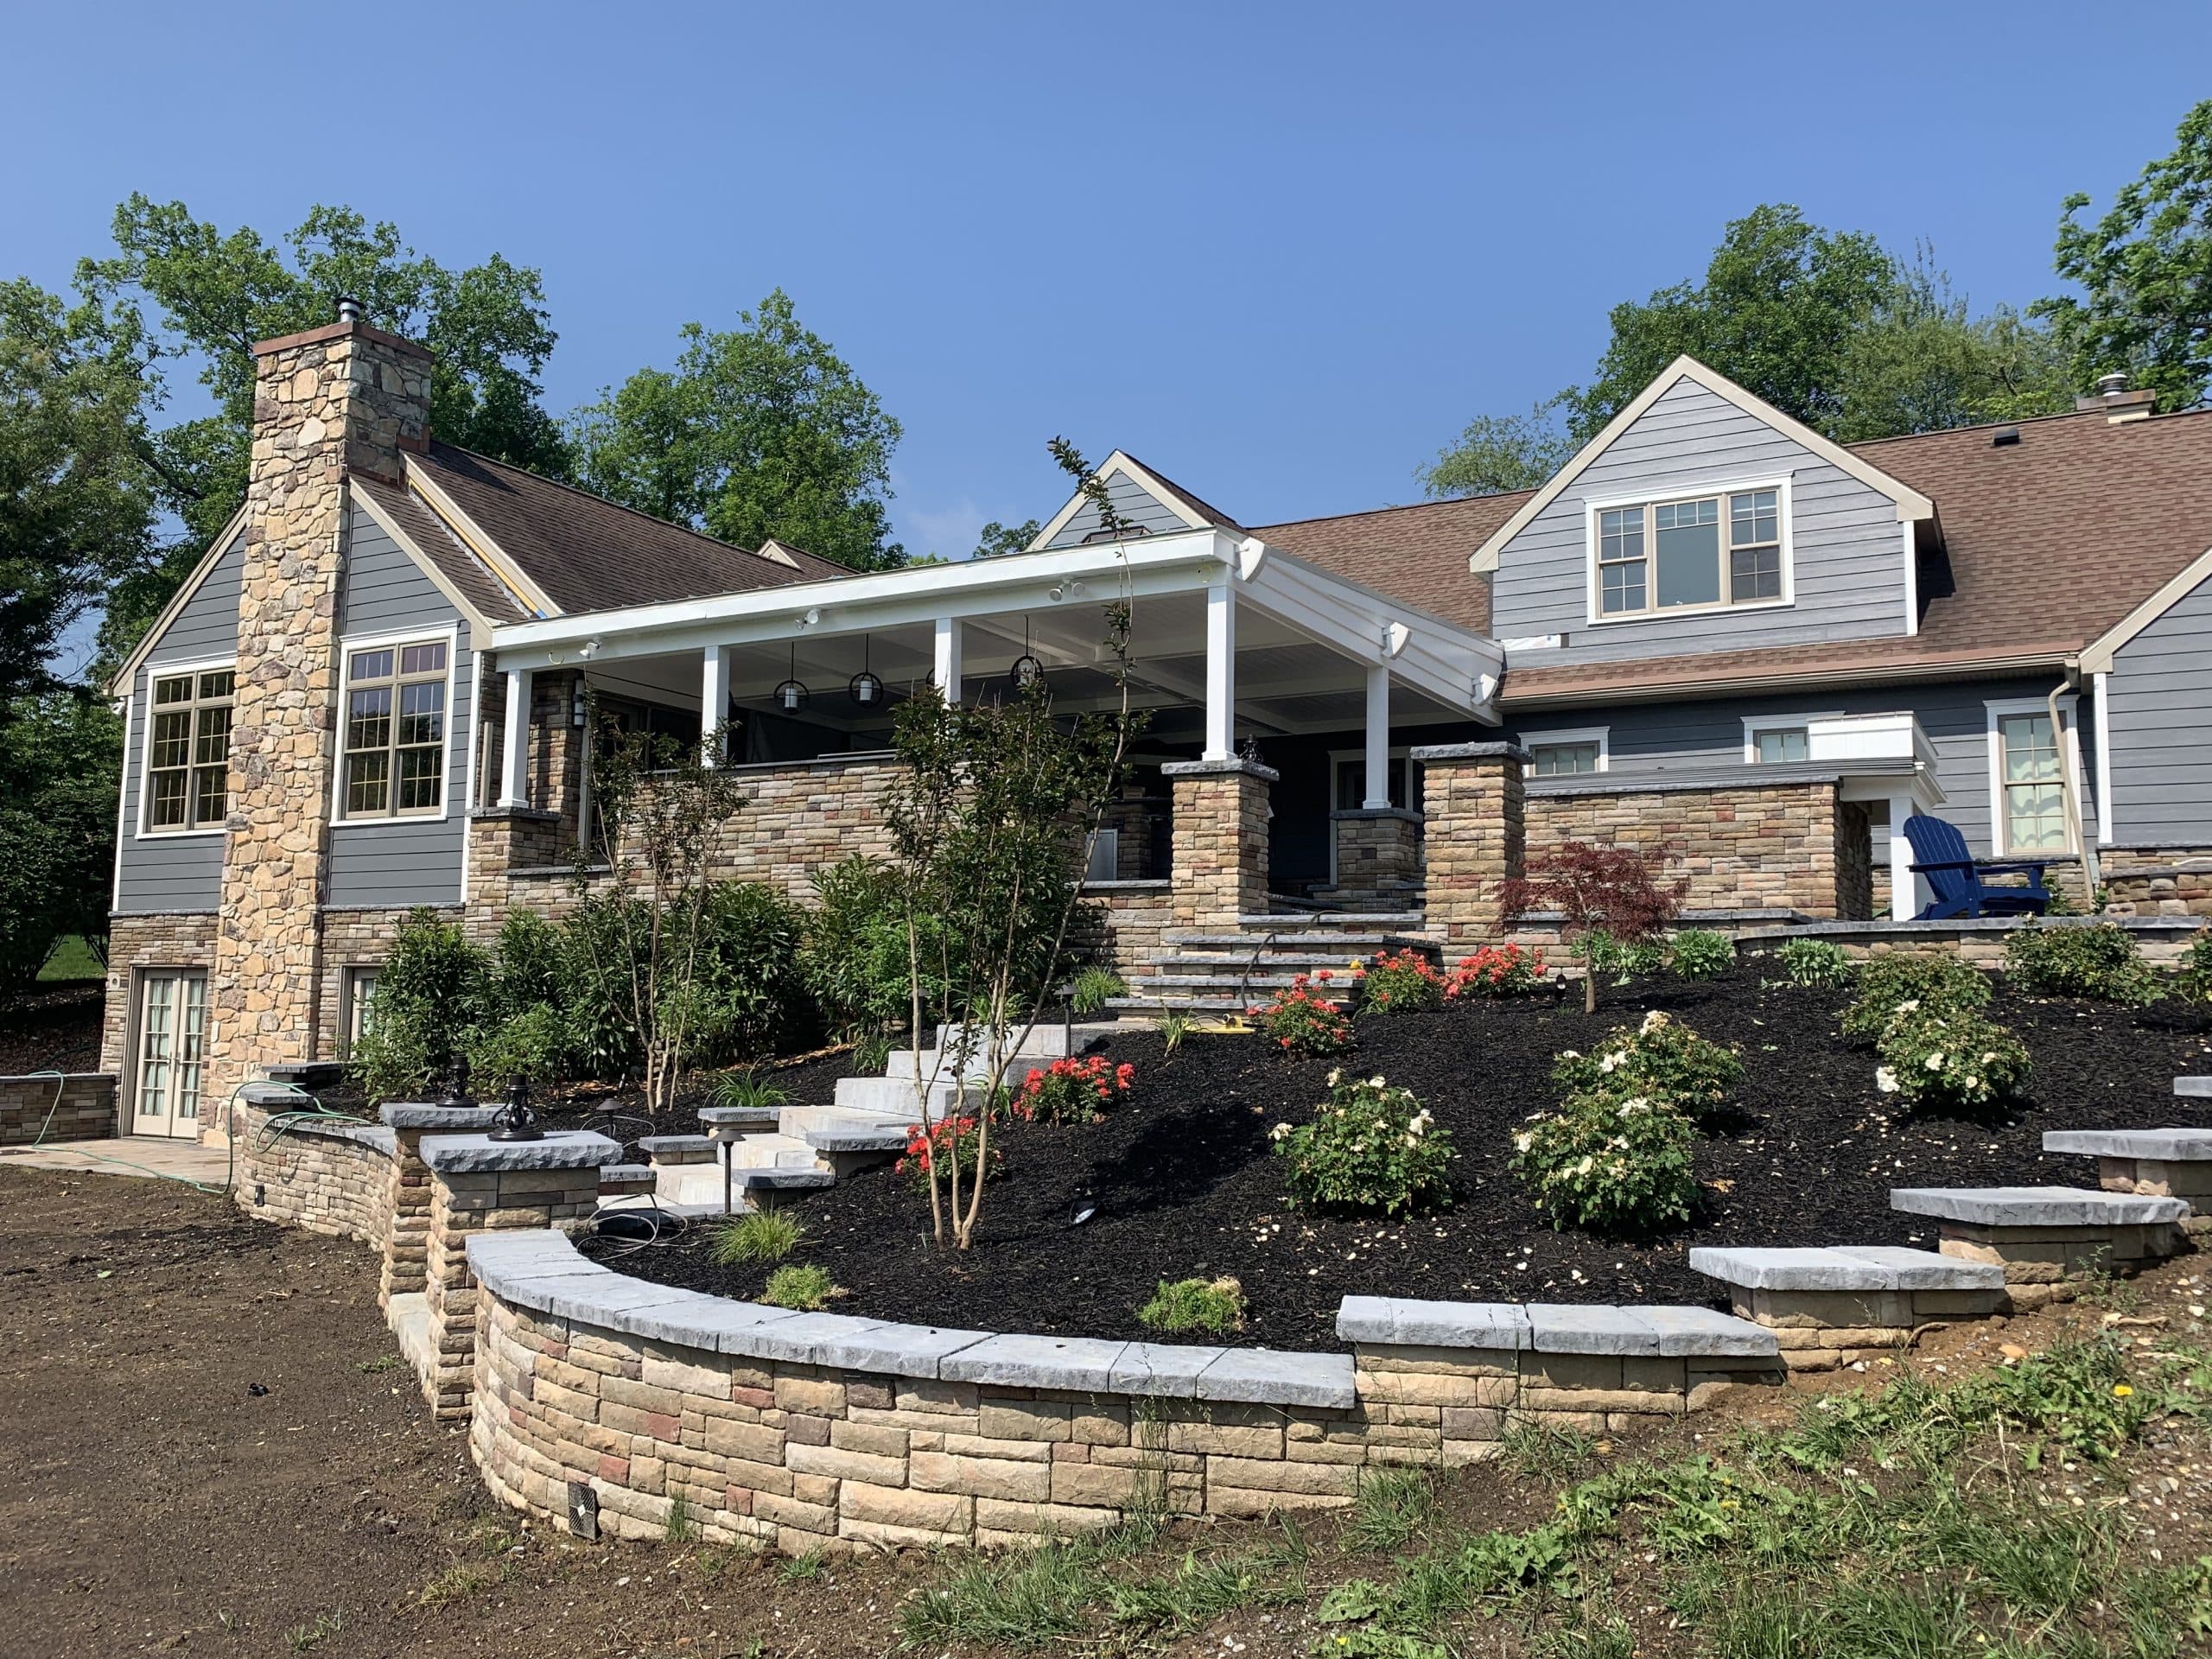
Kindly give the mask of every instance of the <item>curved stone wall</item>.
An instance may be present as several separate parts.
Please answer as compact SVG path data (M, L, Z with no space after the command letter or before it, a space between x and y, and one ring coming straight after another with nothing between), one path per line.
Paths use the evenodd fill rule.
M354 1238L383 1249L390 1227L396 1138L391 1128L337 1119L321 1123L297 1115L297 1097L275 1090L259 1099L251 1086L232 1108L229 1127L233 1138L234 1195L247 1214L320 1233Z

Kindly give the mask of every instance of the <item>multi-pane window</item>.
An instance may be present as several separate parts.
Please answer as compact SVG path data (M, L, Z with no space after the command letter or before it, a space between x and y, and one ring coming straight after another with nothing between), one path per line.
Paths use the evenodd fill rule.
M1599 613L1607 617L1647 614L1668 609L1779 601L1783 594L1780 491L1770 488L1601 510L1597 513L1597 557Z
M1769 764L1806 761L1809 757L1808 729L1805 727L1762 727L1752 733L1752 752L1757 763Z
M2012 852L2064 851L2068 844L2059 744L2048 712L2037 712L1999 716L1999 777L2005 850Z
M1534 774L1540 777L1596 773L1599 769L1600 747L1595 740L1567 742L1535 744L1531 748Z
M148 730L145 828L149 832L191 830L220 827L227 812L228 751L232 721L233 670L226 668L153 677Z
M1336 810L1347 811L1363 809L1366 798L1366 777L1363 756L1337 757L1334 766ZM1397 755L1388 759L1386 769L1387 785L1391 805L1402 809L1408 806L1407 758ZM1412 804L1417 809L1420 804L1417 798ZM1418 788L1418 771L1414 787Z
M348 654L341 810L347 819L437 813L442 806L447 734L448 644L435 641L354 650Z

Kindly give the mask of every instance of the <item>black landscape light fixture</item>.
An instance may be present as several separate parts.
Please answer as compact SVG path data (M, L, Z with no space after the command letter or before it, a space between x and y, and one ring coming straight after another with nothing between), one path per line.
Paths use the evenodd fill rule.
M1017 692L1027 692L1030 688L1042 681L1045 672L1043 664L1032 653L1031 626L1028 619L1025 618L1025 652L1013 663L1008 672L1008 682Z
M486 1138L496 1142L536 1141L544 1139L544 1132L530 1102L528 1082L524 1077L518 1072L511 1079L507 1101L496 1114Z
M855 704L863 709L874 709L880 706L884 696L884 683L871 672L872 636L864 636L864 660L862 671L853 677L849 684L849 695Z
M796 642L791 646L791 675L775 688L772 696L777 705L785 714L796 714L806 707L810 698L809 689L797 677L796 663Z
M434 1103L444 1108L473 1108L478 1103L469 1091L470 1065L466 1055L449 1054L446 1074L446 1089L444 1096Z

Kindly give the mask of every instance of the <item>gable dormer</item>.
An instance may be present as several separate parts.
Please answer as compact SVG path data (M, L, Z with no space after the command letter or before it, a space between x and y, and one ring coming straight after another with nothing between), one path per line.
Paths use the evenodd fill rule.
M1093 476L1104 486L1114 512L1131 527L1124 535L1164 534L1215 527L1242 529L1233 520L1117 448L1096 470ZM1103 526L1097 505L1086 493L1078 490L1043 527L1025 551L1070 547L1113 537Z
M1917 558L1922 526L1932 530L1934 505L1923 496L1687 356L1677 359L1475 552L1470 569L1491 575L1492 631L1524 667L1907 635L1918 626Z

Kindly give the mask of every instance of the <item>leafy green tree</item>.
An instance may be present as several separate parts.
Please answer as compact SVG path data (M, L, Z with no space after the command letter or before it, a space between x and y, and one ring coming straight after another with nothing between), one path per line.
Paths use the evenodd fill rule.
M111 596L107 644L126 650L244 499L252 420L253 343L331 321L336 296L359 299L371 323L424 342L435 354L431 429L444 440L552 476L566 476L569 459L559 426L541 405L538 378L555 343L539 273L493 255L481 264L454 271L404 245L396 227L341 207L316 206L277 248L247 226L226 234L177 201L159 205L137 194L116 210L114 255L79 261L75 282L81 299L68 318L73 339L141 385L140 458L157 485L160 505L183 526L178 543L153 551ZM170 405L178 372L188 372L207 389L215 408L156 429L150 416Z
M902 433L899 425L831 346L798 321L791 299L779 289L728 332L687 323L675 368L646 367L575 413L570 426L582 483L618 502L749 548L772 537L857 569L888 569L904 563L903 549L889 539L889 458Z
M1498 493L1538 486L1569 459L1577 447L1559 424L1556 414L1561 397L1535 404L1527 416L1479 416L1471 422L1454 443L1440 451L1433 461L1415 469L1415 476L1431 499Z
M100 949L107 931L108 874L114 852L116 788L122 743L120 723L99 699L78 688L57 687L14 699L0 732L0 842L8 854L0 862L0 998L20 992L30 985L58 939L79 933Z
M1020 552L1036 537L1040 528L1039 521L1033 518L1018 524L1009 525L993 520L982 527L972 556L978 559L1001 556Z
M2055 251L2057 274L2083 289L2083 295L2045 300L2034 308L2050 320L2068 353L2075 388L2085 391L2103 373L2123 371L2157 392L2162 410L2189 409L2205 402L2212 374L2212 99L2196 105L2180 124L2173 152L2148 164L2139 179L2120 189L2107 213L2093 224L2078 218L2091 199L2077 192L2064 200Z

